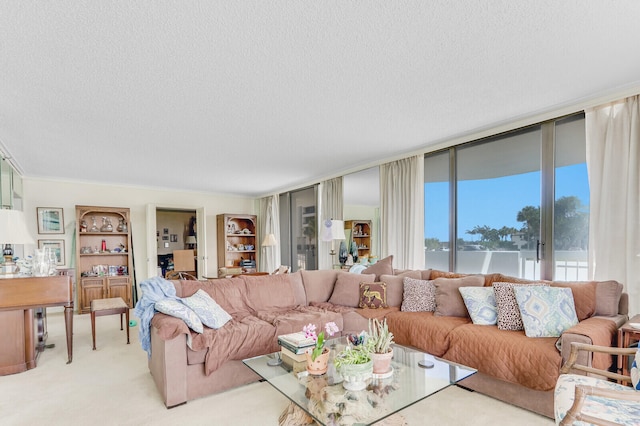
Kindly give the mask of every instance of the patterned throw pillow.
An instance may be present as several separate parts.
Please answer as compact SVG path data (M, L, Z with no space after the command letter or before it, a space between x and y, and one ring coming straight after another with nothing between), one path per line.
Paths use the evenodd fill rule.
M161 313L182 319L187 325L190 328L198 333L203 333L203 325L201 321L193 310L179 301L171 299L163 299L155 303L155 309Z
M361 282L359 290L359 308L384 308L388 307L387 303L386 288L386 283L382 282L377 282L371 283Z
M497 308L497 323L498 329L505 330L524 330L524 326L522 320L520 312L513 289L514 286L519 285L534 285L532 284L519 284L500 282L494 282L493 285ZM535 285L548 286L548 284L541 283Z
M570 288L539 286L515 286L513 289L520 311L526 337L558 337L566 330L579 323L576 312L573 295Z
M630 370L630 375L632 380L632 384L634 389L640 391L640 348L636 352L635 357L631 365Z
M217 329L225 325L232 318L229 314L215 302L215 301L207 292L200 288L196 293L189 297L182 299L183 303L194 311L203 324L213 329Z
M463 298L465 305L474 324L483 325L495 325L497 321L497 309L494 291L492 287L460 287L459 290Z
M422 312L420 311L434 312L436 308L435 297L435 286L433 280L422 280L405 277L403 281L404 286L403 299L401 306L401 311L410 312Z

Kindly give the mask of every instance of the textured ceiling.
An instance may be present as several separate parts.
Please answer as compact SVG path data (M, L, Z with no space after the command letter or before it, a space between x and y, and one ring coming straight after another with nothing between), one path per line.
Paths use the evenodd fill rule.
M39 1L5 0L0 3L0 143L25 176L258 196L310 183L421 150L449 139L640 85L640 1L496 1L262 1Z

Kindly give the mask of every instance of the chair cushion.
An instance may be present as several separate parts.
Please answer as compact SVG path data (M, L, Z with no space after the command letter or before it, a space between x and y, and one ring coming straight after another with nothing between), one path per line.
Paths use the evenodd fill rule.
M640 390L640 349L637 350L635 356L630 368L630 375L632 380L632 384L635 390Z
M581 385L593 386L599 388L617 390L628 392L635 392L630 387L592 377L573 374L562 374L558 379L554 393L554 414L557 425L563 419L573 403L575 395L575 385ZM640 417L640 405L635 401L628 401L592 396L587 396L581 413L592 415L599 418L624 425L637 425ZM583 425L586 423L576 422L575 425Z

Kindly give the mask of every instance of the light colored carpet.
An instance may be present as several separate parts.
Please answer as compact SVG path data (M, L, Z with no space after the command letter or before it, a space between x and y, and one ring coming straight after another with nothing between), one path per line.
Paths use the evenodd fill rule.
M127 346L125 331L120 331L118 315L96 318L97 350L92 351L90 318L88 314L74 316L74 361L67 365L63 315L59 312L50 312L48 318L49 343L55 343L55 348L46 350L40 357L36 368L23 373L0 377L0 425L61 424L144 425L277 425L278 416L288 403L287 399L266 383L257 383L193 401L170 410L165 409L148 369L146 353L141 349L138 339L138 327L131 328L131 344ZM451 387L402 411L410 425L432 424L447 425L553 425L552 420L484 396L455 387Z

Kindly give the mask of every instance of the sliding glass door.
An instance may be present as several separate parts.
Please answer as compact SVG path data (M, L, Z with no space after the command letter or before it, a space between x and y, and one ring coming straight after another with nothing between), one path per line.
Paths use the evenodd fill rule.
M468 273L490 273L497 272L529 279L558 279L565 280L586 279L587 267L588 211L589 193L586 166L584 116L580 114L459 146L425 156L425 267Z

